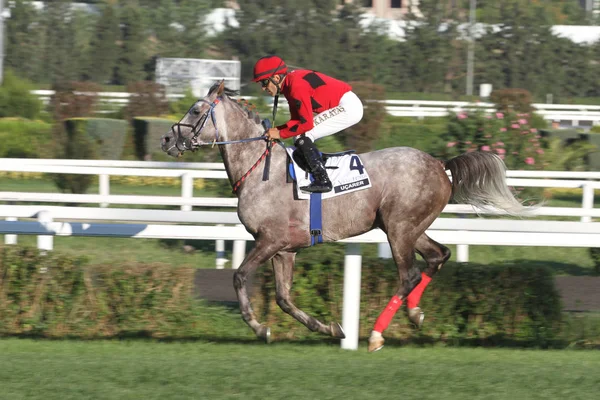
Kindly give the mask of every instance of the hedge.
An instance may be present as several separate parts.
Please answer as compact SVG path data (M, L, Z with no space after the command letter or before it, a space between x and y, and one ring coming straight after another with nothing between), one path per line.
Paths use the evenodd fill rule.
M128 125L126 121L122 120L102 118L70 118L65 121L65 126L69 140L80 140L74 138L80 138L88 143L92 149L92 154L99 159L112 160L120 160L122 155L127 134Z
M431 152L435 150L435 145L442 133L444 133L447 125L439 121L435 124L429 123L412 122L401 119L395 119L389 118L383 125L378 139L375 143L374 150L391 147L404 146L415 148L425 152Z
M93 338L135 336L166 338L210 337L218 331L235 332L238 337L254 337L242 321L238 312L212 311L193 297L194 269L161 264L88 265L87 260L53 252L43 256L37 250L15 246L0 246L0 336L18 335L23 336ZM560 300L550 271L545 268L527 268L512 264L492 266L448 263L439 273L425 292L421 304L427 315L422 332L414 332L401 309L386 332L386 337L393 340L456 344L542 346L561 345L561 327L567 325L569 336L580 338L579 328L570 321L562 325ZM300 253L297 260L293 290L294 301L301 308L325 322L341 321L344 245L328 245L311 252ZM391 261L368 256L364 257L361 301L361 337L367 337L375 320L395 290L397 272ZM280 310L276 304L272 270L265 266L255 278L253 305L259 319L271 326L275 338L307 339L313 336L323 340L321 335L312 334L302 325ZM589 343L600 343L600 338L584 338ZM599 330L586 327L588 333Z
M592 171L600 171L600 133L594 132L593 131L586 133L573 129L548 129L544 130L541 130L542 135L553 138L560 138L562 142L568 145L575 142L586 142L592 145L596 146L597 150L588 156L586 162L588 169Z
M139 335L158 337L180 337L188 335L194 328L194 302L191 295L194 271L190 268L175 268L162 264L133 264L85 267L85 260L58 254L40 255L36 249L0 247L0 335L30 335L61 338L68 337L88 338Z
M0 158L51 158L52 152L51 146L52 142L51 124L42 121L19 118L0 118L0 143L3 143L0 147Z
M425 341L439 342L488 344L515 343L526 345L548 345L556 339L560 329L561 317L560 297L555 287L551 271L545 268L528 268L513 264L500 265L496 266L448 263L436 276L424 294L421 305L426 314L426 320L422 332L414 333L402 307L385 333L385 337L401 340L417 339ZM343 245L326 251L324 246L317 255L313 252L303 257L298 256L294 276L293 297L296 304L324 322L341 321L342 314L343 258ZM375 257L367 257L363 260L360 320L360 336L368 336L376 319L396 290L397 274L395 264L390 260L382 260ZM264 269L259 276L260 290L255 296L254 308L260 320L264 320L275 332L284 331L290 337L302 338L308 330L276 306L274 281L271 269Z
M158 154L162 154L162 151L160 147L160 140L163 135L168 132L176 121L161 118L147 117L135 117L132 121L135 152L138 159L143 160L153 159Z

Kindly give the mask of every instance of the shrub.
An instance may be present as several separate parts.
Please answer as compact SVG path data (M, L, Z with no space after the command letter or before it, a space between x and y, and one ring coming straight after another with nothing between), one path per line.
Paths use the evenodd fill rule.
M141 160L152 160L156 154L162 153L160 146L160 138L171 129L172 126L176 121L160 118L139 116L132 119L134 145L136 157Z
M166 95L166 91L164 86L152 81L139 81L127 85L127 90L131 95L129 102L125 110L125 115L128 120L132 120L136 117L143 116L151 116L158 117L167 113L169 109L169 104Z
M38 119L43 108L43 104L39 98L30 92L35 88L30 82L19 78L14 75L11 70L6 70L3 77L3 81L0 87L0 118L11 117L20 117L28 119Z
M18 118L2 118L0 121L0 143L3 143L0 147L0 158L49 158L52 156L51 145L52 144L51 125L41 121L34 121Z
M68 118L83 117L90 117L94 116L98 99L97 93L102 91L102 87L96 83L90 82L81 82L72 81L68 82L61 82L57 83L53 86L54 94L51 98L50 106L54 120L58 123L60 128L62 121Z
M128 126L127 121L113 119L101 118L72 118L65 121L66 130L74 136L81 135L87 137L90 145L94 148L93 152L100 159L112 159L116 160L120 159L123 152Z
M419 123L409 119L406 123L399 118L388 118L383 124L380 135L374 145L374 149L380 149L392 147L403 146L412 147L428 153L436 153L436 144L440 136L446 131L446 125L437 123L435 124L424 121Z
M471 264L448 263L436 276L423 296L422 306L427 312L427 324L420 333L414 333L404 312L400 311L386 332L387 337L405 340L412 338L424 341L488 344L517 343L524 345L548 346L553 343L560 328L561 314L560 297L555 287L551 270L544 268L528 268L515 265L482 266ZM341 319L343 269L344 245L327 245L314 252L300 253L297 258L292 296L296 305L323 321L337 321ZM373 323L397 289L397 271L393 262L364 256L361 297L361 336L368 336ZM276 330L288 331L291 337L304 338L309 332L276 306L272 270L261 269L256 279L261 288L254 296L254 309L266 323Z
M499 155L509 169L517 169L534 170L549 169L560 170L581 168L580 160L593 149L588 146L564 146L560 141L556 142L540 131L535 119L531 119L529 114L506 114L498 112L493 115L487 115L480 110L471 112L467 111L454 114L449 117L447 132L443 135L437 145L437 152L441 157L449 158L457 156L463 153L479 150L492 152Z
M600 273L600 248L591 248L589 249L592 260L594 263L594 270L595 274L599 275Z
M353 90L362 101L364 106L364 114L362 119L359 123L336 135L342 139L347 148L355 149L359 153L373 150L374 143L378 139L380 127L386 115L385 104L379 101L385 100L385 89L383 86L367 82L356 81L351 83Z
M192 288L194 270L190 268L176 268L162 264L126 264L118 266L101 266L85 267L86 260L53 253L42 257L36 249L0 247L0 335L32 335L50 337L104 337L134 335L146 335L154 337L186 337L194 327Z
M190 88L185 92L184 96L176 101L169 103L169 114L175 116L172 118L177 120L181 119L184 115L197 100L197 99L192 92Z
M524 89L512 88L507 88L493 91L490 96L490 101L496 104L497 111L504 113L530 113L533 111L532 102L532 97L530 92Z

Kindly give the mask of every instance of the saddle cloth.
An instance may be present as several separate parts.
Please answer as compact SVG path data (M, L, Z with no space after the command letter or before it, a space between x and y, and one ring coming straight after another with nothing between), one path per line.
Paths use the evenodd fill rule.
M332 155L328 155L325 164L326 170L333 185L333 190L322 194L322 199L330 198L356 191L366 189L372 187L371 182L366 169L357 154L345 154L340 156ZM310 185L311 179L309 173L305 171L294 161L293 155L294 147L285 147L291 161L289 173L296 182L295 186L296 196L297 199L310 199L310 193L300 190L301 187Z

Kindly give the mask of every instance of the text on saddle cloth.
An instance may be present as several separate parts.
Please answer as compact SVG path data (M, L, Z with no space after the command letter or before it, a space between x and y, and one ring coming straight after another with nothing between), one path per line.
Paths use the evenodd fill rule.
M340 156L328 156L325 163L326 170L333 185L333 190L322 194L322 199L325 199L338 196L352 192L369 188L372 186L368 173L357 154L345 154ZM310 199L310 193L301 191L299 187L308 186L311 181L309 174L302 169L294 160L290 167L290 174L296 182L296 194L298 199ZM294 147L285 147L290 159L293 160Z

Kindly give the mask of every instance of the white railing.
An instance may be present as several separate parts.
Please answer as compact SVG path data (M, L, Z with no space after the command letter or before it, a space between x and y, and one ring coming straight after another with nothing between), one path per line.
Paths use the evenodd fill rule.
M490 113L495 111L495 104L486 102L444 101L410 100L385 100L387 114L395 116L423 118L428 117L442 117L447 115L451 112L459 112L470 109L478 108ZM600 106L593 105L552 104L538 103L531 104L540 116L547 120L554 121L569 121L573 126L577 126L581 122L596 125L600 124ZM123 106L127 104L132 94L125 92L97 92L98 97L101 103ZM47 103L55 92L51 90L33 90L31 92ZM287 113L287 101L282 97L279 101L282 113ZM183 95L170 94L166 98L173 100L183 97ZM272 104L272 98L267 98L267 104ZM255 98L250 96L244 98L251 99Z
M227 178L221 164L194 164L109 161L0 159L0 171L91 174L100 176L100 195L44 193L0 192L0 202L69 203L98 203L100 208L39 205L0 205L0 227L0 234L5 234L6 243L16 243L16 234L38 235L38 248L51 251L53 236L101 236L131 238L169 238L211 240L217 240L217 267L222 268L225 262L223 248L224 240L234 240L232 267L237 268L244 257L246 241L253 240L240 223L235 212L191 211L192 206L213 207L237 207L237 198L205 198L192 196L193 178L220 179ZM600 224L591 220L600 217L600 209L594 209L594 190L600 189L600 172L524 171L508 171L508 184L520 187L557 187L582 189L582 207L539 207L532 215L545 216L580 217L580 221L546 221L526 219L520 220L444 217L436 219L426 232L435 241L450 245L457 245L457 261L468 261L468 245L477 245L584 247L600 247ZM344 273L344 300L342 325L347 333L341 347L355 350L358 346L359 299L362 258L359 243L387 243L386 235L379 229L343 241L347 246ZM144 196L110 195L110 175L180 177L182 196ZM151 210L116 208L107 208L109 204L179 205L182 210ZM448 205L442 213L453 214L487 213L465 205ZM199 169L179 169L183 165Z

